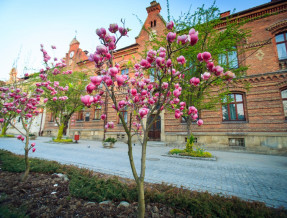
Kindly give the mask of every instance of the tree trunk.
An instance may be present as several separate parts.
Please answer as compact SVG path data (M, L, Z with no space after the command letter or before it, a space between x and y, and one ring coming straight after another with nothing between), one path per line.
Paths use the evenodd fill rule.
M144 179L139 179L138 183L137 181L138 195L138 218L144 218L145 214L145 204L144 187Z
M6 135L6 132L8 128L9 122L5 123L7 122L4 122L2 127L1 134L1 135L5 136L3 135Z
M63 135L63 131L65 126L64 127L64 123L62 123L59 128L57 138L57 140L61 140Z
M29 156L28 158L29 150L29 133L27 137L26 135L25 150L25 170L24 174L22 178L22 181L25 182L27 180L30 169Z

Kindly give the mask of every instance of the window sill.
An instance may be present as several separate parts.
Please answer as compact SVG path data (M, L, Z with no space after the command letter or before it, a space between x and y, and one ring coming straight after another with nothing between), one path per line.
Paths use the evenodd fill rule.
M222 121L222 124L230 124L243 123L248 123L248 121Z
M92 119L92 121L100 121L102 119Z
M84 122L84 120L76 120L77 123Z

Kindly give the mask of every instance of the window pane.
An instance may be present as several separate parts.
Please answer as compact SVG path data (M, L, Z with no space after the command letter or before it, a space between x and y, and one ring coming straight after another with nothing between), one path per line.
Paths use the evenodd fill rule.
M287 98L287 88L285 91L284 89L281 93L281 95L283 99L286 98Z
M276 41L276 42L280 42L284 41L284 34L280 34L275 37Z
M244 113L243 104L237 104L237 110L238 116L238 120L245 120L245 119Z
M285 118L287 117L287 101L283 101L283 105Z
M236 120L236 113L235 108L235 104L229 104L230 118L230 120Z
M218 57L218 61L220 65L226 65L227 63L227 59L225 54L219 54Z
M242 95L240 94L236 94L236 102L242 102L243 100L242 99Z
M238 64L237 51L233 51L228 53L228 57L229 67L232 68L238 68Z
M124 119L127 124L127 112L124 112Z
M234 94L229 94L229 97L228 102L234 102Z
M285 43L280 43L282 44L277 44L278 57L280 59L278 60L287 59L286 47Z
M223 120L229 120L228 113L227 105L223 105L222 108L222 112Z

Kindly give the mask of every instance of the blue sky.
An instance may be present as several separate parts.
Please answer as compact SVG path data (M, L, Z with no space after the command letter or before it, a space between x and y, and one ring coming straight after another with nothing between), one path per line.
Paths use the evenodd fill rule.
M41 52L39 51L41 42L47 49L52 45L56 45L57 49L53 54L59 58L64 57L69 48L69 44L75 35L75 30L77 30L77 38L80 42L80 48L93 52L98 44L98 38L95 32L96 28L103 27L107 28L110 23L120 23L121 18L126 19L126 26L132 29L128 37L121 41L117 48L126 46L135 42L135 38L139 33L141 27L139 22L134 14L144 21L148 15L145 8L150 5L151 0L111 0L107 1L91 0L80 1L72 0L51 0L47 1L39 0L0 0L0 46L1 50L0 55L0 80L7 80L14 63L17 63L18 74L23 75L24 71L24 67L36 69L40 69L42 62ZM207 7L212 4L213 0L169 0L171 17L178 18L181 12L186 12L191 5L191 12L204 3ZM222 12L235 9L237 12L266 3L270 2L270 0L243 0L239 1L229 0L217 0L216 4ZM162 5L161 15L167 20L167 13L166 0L156 0Z

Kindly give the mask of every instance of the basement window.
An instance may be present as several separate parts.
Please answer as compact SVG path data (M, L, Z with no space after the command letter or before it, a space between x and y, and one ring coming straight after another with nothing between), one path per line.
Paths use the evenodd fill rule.
M229 138L229 146L234 146L245 147L245 142L244 138Z

